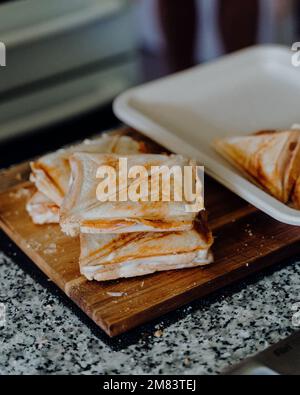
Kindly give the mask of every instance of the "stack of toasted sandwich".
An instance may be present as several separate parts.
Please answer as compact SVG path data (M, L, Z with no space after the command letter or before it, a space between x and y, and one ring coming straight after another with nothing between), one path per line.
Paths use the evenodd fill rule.
M170 195L174 198L167 202L159 192L154 202L150 199L106 201L100 200L97 191L99 184L98 169L106 166L118 170L119 158L127 158L129 166L141 166L145 169L149 169L153 166L175 166L182 169L186 166L191 166L195 169L190 180L197 190L201 182L194 162L177 155L161 155L148 153L145 144L128 136L105 134L99 138L65 149L44 156L31 164L32 173L30 178L36 187L36 191L27 203L27 210L35 224L60 223L63 232L72 237L79 237L81 249L81 253L79 261L81 273L89 279L100 281L142 275L158 271L191 267L209 264L213 261L210 249L213 239L207 225L202 196L192 210L187 210L187 201L184 196L182 201L175 200L173 190ZM151 170L146 173L147 182L151 183ZM131 182L125 188L134 186ZM171 187L176 188L174 182Z

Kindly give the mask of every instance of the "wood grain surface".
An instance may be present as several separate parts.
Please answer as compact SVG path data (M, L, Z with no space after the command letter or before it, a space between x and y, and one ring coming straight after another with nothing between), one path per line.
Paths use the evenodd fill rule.
M78 262L79 252L79 239L65 236L58 225L34 225L25 210L25 204L33 189L32 184L28 181L29 169L27 162L0 172L0 226L9 236L58 287L62 289L88 316L110 336L115 336L220 288L259 270L300 252L300 233L299 228L277 222L248 204L207 176L205 180L205 202L209 215L209 222L215 237L213 248L215 263L206 267L162 272L140 277L99 283L87 281L79 272ZM111 296L114 292L122 293L122 296Z

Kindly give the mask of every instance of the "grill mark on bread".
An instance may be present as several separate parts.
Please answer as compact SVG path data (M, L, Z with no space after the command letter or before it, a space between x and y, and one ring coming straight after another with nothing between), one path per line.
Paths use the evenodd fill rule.
M51 170L47 168L47 166L39 162L35 162L33 166L34 166L34 169L41 170L44 172L45 176L56 188L61 196L64 197L65 193L64 191L56 180L51 174Z
M261 130L254 133L253 135L259 136L260 135L272 134L276 134L277 132L278 131L274 129L272 130L273 129L267 130L268 129L264 130Z
M157 257L170 256L170 252L164 253L160 252L156 254L155 253L147 255L141 254L140 251L139 252L136 256L134 255L129 255L125 256L125 255L120 258L114 259L104 262L100 264L96 263L87 265L90 267L101 265L109 267L111 265L121 263L125 261L132 261L143 258L144 259L153 258ZM173 254L176 255L181 255L193 253L196 253L197 251L206 250L210 247L206 246L199 246L192 249L186 250L182 250L175 253Z
M81 226L84 227L88 227L97 229L118 228L125 226L139 224L151 225L153 227L166 229L175 227L180 226L192 225L192 221L185 221L181 220L177 221L171 221L157 220L141 218L129 218L127 219L122 219L110 220L112 219L104 220L101 219L97 220L92 220L90 221L86 220L82 221Z
M148 242L150 240L160 239L168 237L171 233L161 233L139 232L141 233L121 234L111 241L105 245L94 251L85 257L84 256L83 261L87 260L93 257L102 258L109 255L113 251L115 251L133 243L140 241L144 243ZM170 232L177 235L181 233L180 232Z

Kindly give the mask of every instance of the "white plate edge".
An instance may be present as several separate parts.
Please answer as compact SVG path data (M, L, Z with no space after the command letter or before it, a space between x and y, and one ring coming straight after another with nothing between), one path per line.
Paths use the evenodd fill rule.
M205 172L211 176L233 192L248 202L280 222L300 226L300 211L289 207L285 205L262 190L243 177L231 170L225 167L199 150L194 148L185 141L172 133L172 132L156 123L143 114L131 107L130 100L136 91L141 89L146 85L153 83L151 82L128 90L118 96L113 103L113 110L116 116L122 121L146 134L146 135L172 151L195 158L202 161L206 168ZM286 50L286 48L281 46L264 46L265 49L271 48L271 50L282 49ZM261 51L261 47L257 48L253 47L242 51L244 56L247 51L255 52L256 50ZM221 176L221 173L231 179L231 181ZM178 150L179 146L185 148L182 150ZM170 137L174 142L170 145ZM236 54L228 56L238 56ZM155 84L159 81L154 81Z

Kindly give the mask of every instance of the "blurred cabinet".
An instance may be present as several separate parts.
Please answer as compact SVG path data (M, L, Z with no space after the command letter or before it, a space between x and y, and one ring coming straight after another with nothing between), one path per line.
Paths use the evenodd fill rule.
M134 28L132 6L128 0L24 0L0 5L0 39L6 46L6 67L0 68L0 138L8 137L78 113L99 105L111 99L121 91L136 83L138 79L138 70L135 53L136 45L136 34Z

